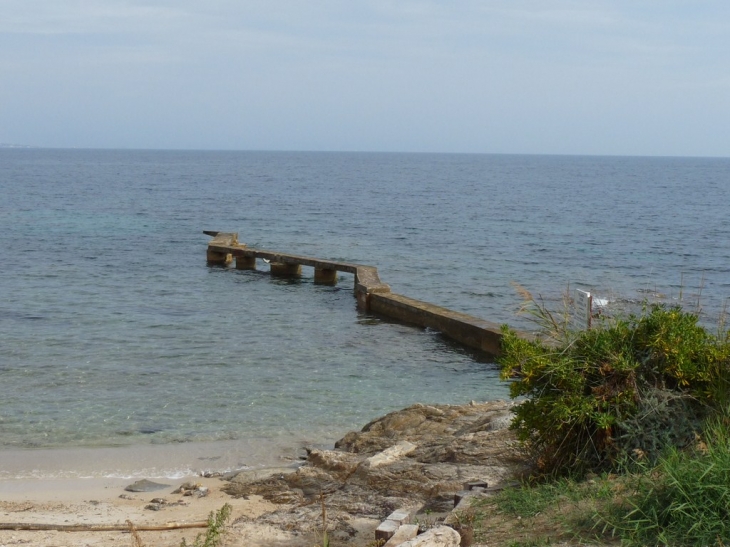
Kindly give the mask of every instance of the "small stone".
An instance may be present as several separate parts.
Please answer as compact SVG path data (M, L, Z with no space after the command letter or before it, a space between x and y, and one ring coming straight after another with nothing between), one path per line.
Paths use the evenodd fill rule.
M221 477L224 475L223 474L219 472L205 471L200 473L200 476L206 478L212 478Z
M187 482L183 484L171 493L176 494L182 493L185 495L191 495L186 492L196 490L200 485L199 483Z

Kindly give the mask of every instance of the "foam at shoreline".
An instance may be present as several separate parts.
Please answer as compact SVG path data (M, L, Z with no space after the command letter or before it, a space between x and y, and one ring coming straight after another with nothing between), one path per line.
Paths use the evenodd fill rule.
M7 480L45 479L118 479L159 478L173 480L198 475L205 472L225 472L247 468L281 466L295 463L305 444L304 440L292 438L288 440L256 439L202 443L187 443L156 445L139 445L116 447L0 450L0 485Z

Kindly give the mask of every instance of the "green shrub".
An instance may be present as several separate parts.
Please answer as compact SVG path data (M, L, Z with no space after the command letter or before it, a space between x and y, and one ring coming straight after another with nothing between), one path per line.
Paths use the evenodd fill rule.
M698 317L677 307L654 305L643 314L610 320L594 329L551 338L557 343L526 339L504 326L501 358L502 378L513 378L510 388L512 398L527 397L517 408L513 427L542 473L560 475L612 469L631 459L656 459L666 445L683 446L694 439L698 426L712 404L724 404L727 396L727 379L730 366L730 346L727 336L715 337L698 323Z

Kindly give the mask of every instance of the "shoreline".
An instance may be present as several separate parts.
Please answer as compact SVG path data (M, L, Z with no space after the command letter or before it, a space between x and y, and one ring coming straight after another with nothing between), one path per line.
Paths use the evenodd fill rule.
M281 453L269 453L268 463L224 475L218 470L205 477L196 472L160 478L150 474L143 477L42 477L8 478L0 479L0 545L32 544L41 547L123 545L138 545L125 522L130 521L138 528L144 545L179 547L183 539L190 544L203 529L208 516L229 503L233 511L225 547L310 547L321 541L322 503L326 503L328 525L333 544L363 547L372 544L374 531L394 510L405 511L416 521L445 515L453 509L455 494L463 489L466 480L497 486L510 480L525 466L514 446L514 434L508 430L513 402L493 401L478 403L474 401L463 405L412 405L372 421L359 430L347 433L332 449L309 446L306 459L283 457ZM157 447L84 450L86 457L104 452L138 458L134 462L144 461L144 453L162 457L166 451ZM142 478L165 485L153 491L129 492L124 488ZM186 455L221 460L223 456L208 445ZM79 450L65 450L66 463ZM183 445L166 448L178 451ZM115 529L93 530L101 526Z
M172 524L204 524L211 513L217 511L226 503L232 506L234 518L252 521L263 514L276 510L276 505L258 496L236 499L221 491L226 484L221 476L234 471L295 467L300 443L289 444L258 439L245 441L112 447L41 449L15 449L0 451L0 546L29 544L45 547L76 546L134 545L126 523L130 520L137 528L166 526ZM204 529L199 527L140 533L145 545L178 547L184 538L190 545ZM251 524L242 526L252 539L250 545L263 547L290 539L287 534L268 526ZM53 526L117 526L117 531L76 531L7 529L12 525ZM147 492L129 492L124 489L141 478L167 485L164 489ZM182 485L191 482L208 490L208 495L201 497L173 492ZM164 500L163 504L153 504L152 500Z
M4 482L10 480L99 479L115 479L128 480L142 478L176 480L209 473L222 474L242 469L276 467L295 463L304 452L304 446L332 446L333 442L312 444L302 439L289 439L286 443L281 439L252 438L233 441L220 441L197 443L151 444L108 447L79 447L16 449L0 450L0 494L2 494Z

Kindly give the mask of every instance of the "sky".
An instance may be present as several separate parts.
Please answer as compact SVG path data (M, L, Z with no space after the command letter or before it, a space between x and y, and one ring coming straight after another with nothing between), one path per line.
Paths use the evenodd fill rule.
M391 1L381 0L0 0L0 142L47 147L492 153L697 156L730 156L730 2L726 0L638 0L614 1L574 0Z

